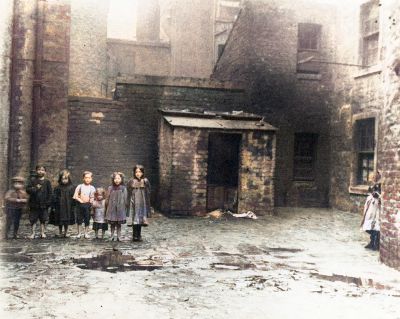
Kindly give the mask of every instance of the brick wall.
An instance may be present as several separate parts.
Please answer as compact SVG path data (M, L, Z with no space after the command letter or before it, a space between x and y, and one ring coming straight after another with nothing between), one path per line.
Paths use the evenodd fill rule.
M238 210L240 213L251 210L260 215L273 214L274 210L274 183L276 147L275 134L262 132L245 132L242 136L241 157L240 178Z
M189 128L174 128L174 139L172 163L172 168L170 184L170 213L178 215L182 215L187 214L192 215L204 213L206 209L207 193L207 170L208 148L208 131Z
M196 107L225 111L242 109L246 102L246 98L243 91L239 87L229 84L198 79L137 76L130 79L119 79L118 89L119 101L100 99L71 97L69 104L69 115L67 165L72 171L75 180L79 178L82 171L88 169L94 172L96 185L109 185L109 176L114 170L119 170L130 176L133 166L138 163L143 164L155 190L153 196L157 192L158 178L158 148L157 144L158 132L159 108L171 107L181 109Z
M59 171L65 168L66 162L66 150L68 114L68 92L70 23L71 24L69 0L60 0L56 1L48 1L45 6L44 15L42 74L41 103L38 113L39 137L38 162L44 164L48 169L48 177L55 182Z
M14 55L12 59L11 79L10 122L9 166L10 176L17 175L26 176L29 171L30 165L31 150L32 102L32 92L34 68L34 61L35 53L34 49L35 43L35 11L36 9L34 1L17 1L14 1L15 10L13 36L13 49Z
M383 195L383 214L381 217L381 240L380 257L383 262L390 266L400 270L400 77L400 31L394 19L400 14L400 5L395 1L384 1L382 8L382 15L384 35L382 41L385 54L383 62L384 104L382 115L382 153L380 161L383 175L382 185Z
M372 67L358 67L362 62L361 56L360 27L360 3L346 4L346 10L339 9L341 13L338 17L336 24L338 39L336 49L336 58L338 62L352 64L347 66L336 65L332 67L335 96L333 97L334 105L331 109L330 116L331 156L331 183L330 202L332 206L344 210L348 210L358 213L362 213L368 187L357 185L357 155L355 151L355 141L354 137L356 121L363 118L375 117L376 133L376 169L381 170L382 134L382 112L383 104L382 77L380 63ZM381 29L380 37L384 34ZM382 51L378 51L381 56Z
M170 25L168 34L171 45L171 75L189 77L208 78L212 72L214 57L214 49L213 45L214 33L214 0L194 0L188 1L174 0L170 0Z
M107 73L108 79L107 92L111 97L111 90L115 88L117 77L123 76L146 75L166 76L171 74L171 51L170 44L166 42L143 42L113 39L107 39L107 61L108 59Z
M251 99L249 110L255 113L264 115L266 121L279 128L277 139L275 196L275 205L308 206L324 206L328 205L329 179L329 120L328 111L331 104L332 75L327 64L322 64L319 75L296 74L297 63L298 23L316 23L322 25L320 49L320 59L326 61L334 61L334 51L335 35L334 24L336 12L332 6L311 3L306 1L246 1L231 33L222 56L215 67L212 77L222 80L238 80L244 82ZM294 133L318 133L317 154L315 164L316 179L311 182L293 182Z
M174 215L195 215L204 214L207 210L207 190L209 129L170 127L163 120L161 125L160 144L160 203L163 211ZM238 212L244 212L251 210L260 215L270 214L274 213L274 189L273 180L275 165L275 141L274 134L269 132L244 131L240 133L242 137L240 152L240 161L238 195Z
M107 24L108 4L109 0L71 0L71 27L70 56L69 95L86 96L99 97L106 96L107 80L107 47L106 43L107 35Z
M3 196L7 188L8 156L9 128L10 106L10 78L11 56L12 23L13 1L9 0L5 0L0 3L0 81L0 173L0 179L3 181L0 186L0 207L2 204Z

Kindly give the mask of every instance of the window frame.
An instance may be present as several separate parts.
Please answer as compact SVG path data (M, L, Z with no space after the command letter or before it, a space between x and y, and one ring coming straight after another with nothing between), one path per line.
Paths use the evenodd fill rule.
M292 180L295 182L311 182L315 181L316 177L316 172L317 150L318 146L319 134L315 133L307 132L299 132L294 134L293 155L293 165ZM304 139L309 138L310 142L312 139L312 149L311 154L307 155L297 154L296 150L298 146L296 145L300 142L299 140L300 138ZM299 176L296 172L298 169L298 163L305 160L307 160L311 162L310 168L309 168L312 174L308 177L303 176Z
M314 74L312 75L320 74L321 70L319 61L321 54L322 29L322 25L317 23L306 22L302 22L297 24L297 54L296 73L299 74ZM315 32L314 37L316 46L302 46L303 33L307 34L307 28L312 29L313 27ZM304 59L307 59L308 55L313 57L310 61L306 62L300 64L299 62ZM312 43L311 37L307 39L308 44ZM313 32L308 31L309 33Z
M363 3L360 7L359 23L360 41L360 50L359 48L360 57L359 59L361 64L364 68L373 66L379 64L380 60L380 43L381 39L380 32L380 9L378 0L370 0L370 1ZM372 49L367 45L371 43L376 43L376 55L371 62L371 54L367 53ZM374 9L377 10L377 16L371 18L371 13ZM370 25L377 24L374 28L366 28L367 22L369 26Z
M353 115L352 121L353 139L353 148L352 150L353 154L351 164L351 173L350 180L349 193L355 194L359 194L364 195L368 193L368 189L369 185L364 183L360 183L359 174L359 154L373 154L373 172L377 171L378 165L378 146L379 137L378 139L379 129L379 112L372 111ZM365 151L359 149L359 144L357 128L358 122L367 120L373 120L374 122L373 136L374 142L373 149Z

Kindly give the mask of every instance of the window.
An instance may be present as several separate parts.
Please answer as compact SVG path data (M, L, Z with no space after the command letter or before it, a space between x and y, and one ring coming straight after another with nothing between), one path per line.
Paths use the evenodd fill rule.
M298 73L305 73L318 74L320 64L318 60L320 59L320 47L321 25L317 24L307 23L300 23L298 26L298 35L297 70Z
M361 58L363 66L369 66L377 64L379 57L379 1L373 0L361 6L360 26L361 34Z
M374 168L374 155L375 145L375 118L367 118L369 119L360 120L356 122L356 141L357 163L357 183L361 185L364 184L370 184L373 178Z
M295 133L294 148L294 164L293 179L296 181L311 181L315 179L315 173L314 169L316 157L316 151L318 136L317 134L309 133Z

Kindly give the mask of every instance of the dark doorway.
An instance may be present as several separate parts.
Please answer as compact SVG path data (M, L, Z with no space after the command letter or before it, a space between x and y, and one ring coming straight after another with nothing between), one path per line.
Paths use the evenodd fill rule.
M207 196L207 211L218 209L229 209L235 212L237 211L237 203L239 174L240 150L241 134L209 133L208 158Z

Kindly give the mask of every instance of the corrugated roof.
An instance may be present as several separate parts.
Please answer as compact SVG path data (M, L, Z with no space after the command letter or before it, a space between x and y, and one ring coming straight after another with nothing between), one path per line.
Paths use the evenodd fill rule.
M214 129L237 130L253 130L270 131L274 131L278 129L269 124L265 122L261 121L237 120L226 119L220 118L203 118L172 116L162 116L170 125L178 127L206 128Z

